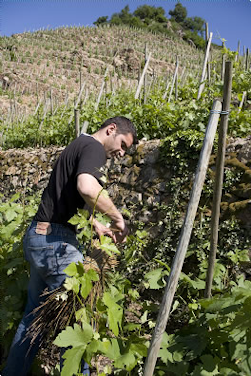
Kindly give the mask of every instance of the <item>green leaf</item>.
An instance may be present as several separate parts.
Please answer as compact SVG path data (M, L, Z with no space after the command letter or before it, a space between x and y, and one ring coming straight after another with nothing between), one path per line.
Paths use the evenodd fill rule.
M64 271L69 277L74 276L78 276L78 272L76 263L74 262L73 262L67 266L64 270Z
M117 358L116 359L114 363L114 366L118 368L124 369L124 367L127 371L131 371L133 369L137 362L133 354L130 351L126 353L121 355Z
M77 347L76 347L66 350L63 356L64 360L63 368L62 369L61 376L69 376L76 375L78 372L82 357L84 352L86 348L86 345L82 345Z
M88 324L87 323L83 323L83 329L77 324L75 322L74 327L72 327L68 326L67 328L60 333L59 334L53 343L57 346L60 347L66 347L70 346L74 347L83 346L87 345L89 343L93 336L93 331L92 327Z
M70 220L68 220L69 223L73 225L75 225L79 224L80 218L76 213Z
M148 312L149 311L145 310L144 313L140 319L140 320L143 325L146 321L147 323L147 318Z
M9 201L10 203L16 201L20 198L20 193L15 193L11 198Z
M71 278L66 277L64 284L65 289L68 291L72 290L77 294L78 294L80 285L80 281L75 277L69 277Z
M113 242L111 238L107 236L101 235L100 240L100 248L106 252L110 257L111 255L112 257L113 253L120 254L120 252L116 246Z
M118 342L118 340L114 338L110 339L112 340L105 339L101 342L99 344L99 350L106 356L112 360L116 359L117 358L120 356L120 350Z
M105 292L102 299L104 303L107 307L109 329L110 328L117 337L119 333L119 327L121 327L122 318L123 314L123 309L116 303L116 299L108 292Z
M203 363L203 365L198 365L196 366L194 371L192 374L192 376L208 376L219 375L217 361L212 355L208 354L200 356Z
M124 331L134 331L135 329L139 329L141 328L141 324L131 323L128 324L123 327Z
M107 224L111 222L110 218L107 216L101 213L97 213L95 216L95 219L99 220L97 221L106 226Z
M99 279L98 273L93 270L93 269L89 269L80 279L81 285L81 289L80 291L83 298L86 299L88 296L93 286L92 281L98 281Z
M164 285L164 283L162 279L163 277L163 269L161 268L157 268L159 269L155 269L147 273L146 272L145 278L148 282L151 289L159 289L163 287Z
M10 208L6 210L4 214L5 218L8 221L6 222L10 222L19 215L18 214L11 206Z
M148 349L146 345L147 344L142 343L138 343L136 339L137 338L134 338L134 342L130 344L130 349L133 353L135 355L142 357L146 357L147 355Z
M75 316L77 321L86 322L88 321L87 312L86 313L86 308L83 307L81 308L77 311L75 312Z
M100 346L100 341L95 339L93 339L88 345L86 349L85 356L85 358L86 362L90 364L94 354L96 354Z

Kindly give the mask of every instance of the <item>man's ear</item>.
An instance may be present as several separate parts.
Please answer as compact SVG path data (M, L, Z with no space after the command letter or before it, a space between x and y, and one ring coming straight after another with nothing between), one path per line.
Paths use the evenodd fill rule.
M117 129L117 125L115 123L111 123L107 128L107 134L109 135L113 133L115 130L115 133Z

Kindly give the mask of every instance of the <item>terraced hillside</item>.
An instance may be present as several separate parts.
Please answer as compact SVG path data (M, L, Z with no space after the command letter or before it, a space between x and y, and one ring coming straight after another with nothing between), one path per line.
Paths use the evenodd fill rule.
M165 36L125 26L109 26L107 27L65 27L54 30L42 30L20 34L16 34L10 37L1 37L0 42L0 49L2 58L0 80L1 87L0 104L3 111L2 117L6 118L7 114L14 113L23 116L29 113L33 113L38 103L46 104L46 100L51 102L55 109L61 103L76 98L82 85L86 83L83 93L83 99L92 93L98 93L106 68L109 68L106 90L113 91L122 84L133 87L137 84L139 75L144 65L145 59L145 49L152 54L148 70L149 76L166 78L174 72L176 57L179 56L179 74L189 74L198 75L202 69L203 51L200 50L178 38L173 40Z

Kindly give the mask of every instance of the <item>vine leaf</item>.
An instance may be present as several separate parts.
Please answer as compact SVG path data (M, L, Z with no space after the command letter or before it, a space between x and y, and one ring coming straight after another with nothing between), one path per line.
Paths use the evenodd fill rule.
M117 301L109 292L105 292L102 300L107 307L108 319L109 327L117 337L118 333L119 335L119 327L121 327L122 318L123 314L123 309L115 302Z
M120 254L120 253L115 244L113 243L111 238L107 236L102 235L100 239L100 248L103 250L110 256L114 253Z
M83 298L86 299L90 292L93 286L92 281L98 281L99 279L98 273L93 270L94 269L90 269L80 278L81 286L81 291L80 291Z
M73 262L67 266L64 270L65 273L69 276L77 276L78 274L77 266L75 262Z
M86 347L86 345L83 345L76 347L66 350L66 351L63 356L64 360L63 368L62 369L61 376L70 376L78 374L79 365Z
M80 285L80 281L76 277L72 277L70 278L66 278L64 284L65 289L69 291L72 290L77 294L78 294Z
M120 368L127 368L125 369L129 371L132 370L134 368L136 360L134 356L131 352L127 352L127 353L121 355L115 360L114 365L115 367Z
M163 270L162 268L158 268L146 273L145 277L149 284L150 289L159 289L163 287L164 286L164 282L162 281L163 275Z
M53 343L58 346L61 347L66 347L70 346L74 347L83 346L87 345L89 343L93 336L93 330L91 326L87 323L83 322L82 324L83 330L78 324L74 324L74 328L69 326L59 334Z

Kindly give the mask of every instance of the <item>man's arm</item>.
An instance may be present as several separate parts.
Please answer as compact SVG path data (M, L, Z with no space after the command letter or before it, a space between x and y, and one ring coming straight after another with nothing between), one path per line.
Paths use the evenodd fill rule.
M99 183L95 177L87 173L82 174L78 175L77 182L77 189L80 194L88 205L93 209L95 205L96 210L107 215L112 221L112 229L114 229L115 240L122 243L128 233L128 229L121 214L113 203L111 199L102 193L102 187Z

